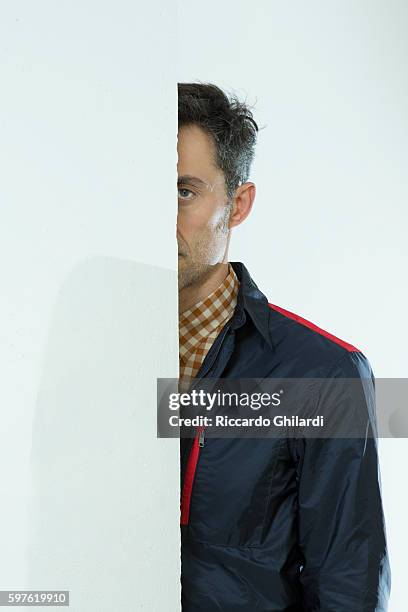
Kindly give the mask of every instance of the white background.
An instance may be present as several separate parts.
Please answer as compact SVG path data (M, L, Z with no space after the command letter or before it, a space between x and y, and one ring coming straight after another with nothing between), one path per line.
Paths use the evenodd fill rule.
M1 524L0 589L22 588L31 577L31 588L67 587L35 583L31 562L38 542L44 543L43 571L51 570L52 532L74 512L63 546L75 529L89 538L82 547L90 556L76 557L79 574L72 563L82 544L70 549L65 569L82 597L89 593L89 570L95 589L103 579L107 594L118 580L129 588L129 572L140 548L149 552L147 574L135 572L134 585L144 587L147 602L152 582L143 579L165 558L168 565L159 578L168 585L152 594L177 610L178 586L178 445L158 446L136 444L141 465L150 469L155 479L150 507L137 505L151 479L145 470L135 470L133 436L148 440L138 429L136 399L153 397L146 374L173 376L177 367L176 278L161 267L176 271L175 208L170 204L175 182L176 80L209 80L257 102L255 116L261 127L253 176L258 188L254 211L232 240L231 260L243 260L270 301L294 311L361 348L369 358L377 376L407 376L406 288L407 166L407 4L401 0L282 2L178 2L178 17L172 4L86 2L17 1L1 5L1 172L0 429ZM404 525L406 440L381 440L382 476L393 579L390 611L405 611L404 564L408 540ZM107 547L98 538L104 525L121 515L121 551L114 547L119 531L106 529ZM59 414L70 429L61 448L50 443L58 432ZM166 308L153 308L145 320L146 304L157 304L165 286ZM85 452L93 422L101 426L92 442L92 456ZM47 488L62 472L66 477L60 490ZM75 442L77 470L66 459ZM102 473L123 502L103 488ZM98 379L102 384L90 403L86 397ZM133 341L143 323L145 336L138 347ZM87 610L102 610L101 601L87 601ZM150 273L151 293L139 290ZM136 510L149 516L148 523L134 519ZM50 511L38 522L42 501ZM119 452L114 440L122 440L125 452ZM111 436L106 424L118 424ZM85 499L87 481L94 485ZM132 378L132 362L140 374ZM30 482L33 507L29 512Z
M71 589L71 609L78 611L179 609L179 476L177 440L156 440L155 389L157 376L177 376L176 186L177 95L175 69L175 10L171 4L97 1L3 1L0 11L1 116L0 187L0 379L0 589Z
M261 128L252 178L257 183L257 195L252 215L234 232L229 259L244 261L255 281L271 302L295 312L360 348L368 356L377 377L408 377L406 313L408 309L407 277L408 125L408 4L402 0L280 2L272 0L222 2L178 0L178 81L213 82L255 104L254 115ZM383 491L392 571L391 612L406 611L405 559L408 546L405 512L408 500L405 484L405 468L408 440L382 439L380 443Z

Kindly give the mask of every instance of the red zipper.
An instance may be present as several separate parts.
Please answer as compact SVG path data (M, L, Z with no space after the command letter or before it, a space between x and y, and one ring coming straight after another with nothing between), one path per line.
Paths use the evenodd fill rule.
M184 480L181 498L181 516L180 525L187 525L189 521L190 508L192 491L200 450L204 445L204 427L199 427L195 436L191 450L188 458Z

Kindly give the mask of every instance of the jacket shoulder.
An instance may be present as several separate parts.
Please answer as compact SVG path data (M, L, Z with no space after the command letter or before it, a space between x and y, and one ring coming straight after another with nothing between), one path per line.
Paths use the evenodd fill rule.
M307 368L318 368L320 376L322 369L326 370L336 367L336 371L342 371L350 375L353 370L355 375L360 376L372 375L371 367L367 358L358 347L326 330L298 314L272 303L268 302L268 306L270 310L270 330L273 342L278 350L285 352L289 351L294 356L300 358Z

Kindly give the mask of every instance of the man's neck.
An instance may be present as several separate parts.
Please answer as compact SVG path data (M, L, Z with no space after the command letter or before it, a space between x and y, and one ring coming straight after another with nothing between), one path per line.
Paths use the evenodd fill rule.
M216 265L211 272L211 275L206 277L205 280L201 283L183 288L179 293L179 314L181 314L190 308L195 304L203 300L220 286L228 275L229 269L229 264L228 263L221 263Z

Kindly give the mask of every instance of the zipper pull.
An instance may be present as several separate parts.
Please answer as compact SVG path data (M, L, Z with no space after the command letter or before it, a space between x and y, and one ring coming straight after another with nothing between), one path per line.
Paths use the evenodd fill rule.
M199 433L199 441L198 443L200 448L204 447L205 440L204 429L201 429Z

